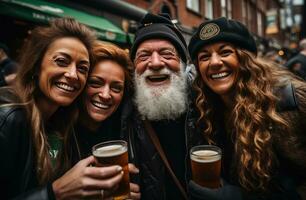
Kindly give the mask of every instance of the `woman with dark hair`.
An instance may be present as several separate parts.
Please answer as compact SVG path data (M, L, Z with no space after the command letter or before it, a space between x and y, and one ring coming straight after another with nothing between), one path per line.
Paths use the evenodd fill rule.
M71 160L69 156L71 131L78 115L77 98L85 86L92 61L92 46L96 38L94 33L87 27L70 18L55 19L49 26L34 28L23 50L20 61L20 67L16 77L16 81L12 87L1 89L0 126L0 144L1 160L0 172L1 198L6 199L15 197L19 195L21 199L67 199L91 196L100 196L100 190L105 187L115 186L120 180L118 166L113 166L106 169L94 167L86 170L85 166L95 162L93 156L83 160L77 164L62 177L66 177L73 173L75 182L83 179L83 184L71 185L64 190L60 190L61 184L56 179L71 167ZM118 174L114 179L106 181L103 178Z
M202 23L191 39L189 46L189 52L199 74L194 83L197 94L196 105L199 112L198 126L208 143L217 145L222 148L222 176L224 180L224 186L217 190L211 190L207 188L201 187L193 182L190 183L191 196L195 199L284 199L294 199L305 198L306 142L305 130L306 124L306 83L296 77L275 64L263 61L256 56L257 51L255 42L251 35L244 25L236 21L223 18L219 18Z

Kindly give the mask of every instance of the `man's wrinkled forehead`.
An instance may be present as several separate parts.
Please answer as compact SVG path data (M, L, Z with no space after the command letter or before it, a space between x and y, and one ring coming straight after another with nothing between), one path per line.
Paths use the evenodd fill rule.
M136 57L138 53L144 51L154 51L167 50L171 50L176 53L177 52L173 44L170 42L166 40L160 39L149 39L151 40L147 40L141 43L137 49L136 53Z

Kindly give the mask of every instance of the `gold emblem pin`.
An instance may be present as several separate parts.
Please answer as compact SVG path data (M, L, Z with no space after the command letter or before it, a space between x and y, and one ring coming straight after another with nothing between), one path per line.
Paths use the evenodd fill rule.
M210 24L206 24L201 30L199 34L200 39L202 40L206 40L211 38L217 35L220 31L220 29L218 25L214 23L208 23Z

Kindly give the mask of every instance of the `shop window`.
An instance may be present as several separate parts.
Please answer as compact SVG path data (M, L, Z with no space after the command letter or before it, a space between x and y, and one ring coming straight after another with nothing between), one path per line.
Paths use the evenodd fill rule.
M227 17L231 19L232 17L232 0L227 0Z
M186 7L191 10L198 13L200 12L200 4L199 0L187 0L186 3Z
M208 19L212 19L213 17L213 4L212 0L205 0L205 17Z
M221 0L221 16L227 17L228 18L232 18L232 0Z
M226 17L227 17L226 6L226 0L221 0L221 16Z
M242 8L241 6L242 12L242 22L245 24L247 24L247 4L246 0L243 0L242 3Z
M258 34L259 36L263 36L263 20L262 13L258 12L257 13L257 28Z

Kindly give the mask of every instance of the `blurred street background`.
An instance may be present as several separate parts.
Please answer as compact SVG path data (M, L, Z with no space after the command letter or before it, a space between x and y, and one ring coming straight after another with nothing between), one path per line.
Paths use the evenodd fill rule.
M97 31L99 39L112 42L127 50L131 45L138 24L141 19L147 12L151 12L155 14L162 13L167 13L172 17L173 21L181 31L188 43L197 26L205 20L215 18L222 16L239 20L250 29L257 43L260 55L269 57L279 63L284 63L298 51L298 46L299 40L306 36L306 15L305 0L0 0L0 21L1 27L0 38L0 42L5 44L9 47L12 58L16 58L22 51L20 47L35 26L47 24L51 20L58 17L70 16L91 27Z

